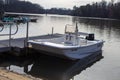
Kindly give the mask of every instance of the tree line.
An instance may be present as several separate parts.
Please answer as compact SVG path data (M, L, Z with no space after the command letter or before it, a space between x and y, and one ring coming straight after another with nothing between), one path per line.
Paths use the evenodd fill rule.
M54 14L67 15L71 15L72 10L63 8L57 8L45 9L40 5L31 3L31 2L23 0L0 0L0 13L2 14L4 12L13 12L24 13L28 13L43 14Z
M4 11L7 12L13 12L26 13L36 13L41 14L45 13L45 11L43 7L37 4L33 4L33 3L27 1L13 0L4 0L6 1L0 0L0 12Z
M102 2L98 2L90 4L89 4L82 6L78 7L74 6L73 8L72 15L74 16L89 17L94 17L107 18L120 19L120 2L116 3L114 3L114 0L110 0L112 1L110 2L109 3L104 0L100 1Z
M68 15L76 16L85 17L93 17L108 18L120 19L120 2L114 3L114 0L111 0L111 2L107 2L104 0L103 0L100 2L95 2L91 4L87 4L79 7L74 6L73 9L59 8L44 9L41 5L35 4L32 3L28 1L18 0L0 0L0 12L2 13L0 13L1 15L4 11L9 12L13 12L26 13L30 13L45 14L53 14Z
M72 10L71 9L61 8L53 8L49 9L46 9L46 13L50 14L54 14L67 15L71 15Z

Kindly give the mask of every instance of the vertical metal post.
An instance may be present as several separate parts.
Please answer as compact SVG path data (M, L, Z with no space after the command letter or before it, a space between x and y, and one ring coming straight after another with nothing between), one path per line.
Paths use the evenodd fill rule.
M76 45L78 45L78 26L76 21L76 26L75 33L76 41Z
M9 31L10 29L9 34L9 46L11 49L11 29L12 25L10 23L10 26Z
M28 53L28 48L29 44L28 43L29 37L28 33L29 35L29 21L27 21L27 25L26 32L26 37L25 44L26 56Z
M65 32L64 30L65 34L67 29L67 24L65 27Z
M28 47L28 46L29 34L28 36L29 32L29 22L27 22L27 26L26 33L26 44L25 42L26 46L24 47Z

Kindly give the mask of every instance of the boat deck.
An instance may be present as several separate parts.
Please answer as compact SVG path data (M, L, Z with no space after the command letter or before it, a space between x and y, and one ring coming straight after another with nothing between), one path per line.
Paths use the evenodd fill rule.
M42 44L50 46L48 45L52 46L61 47L73 47L86 46L91 45L98 42L97 41L97 40L92 41L88 40L87 40L84 38L80 37L76 40L69 40L71 41L65 40L65 37L63 35L62 37L47 39L39 39L41 38L37 39L34 39L28 42L31 43ZM78 43L75 42L79 41L78 42Z

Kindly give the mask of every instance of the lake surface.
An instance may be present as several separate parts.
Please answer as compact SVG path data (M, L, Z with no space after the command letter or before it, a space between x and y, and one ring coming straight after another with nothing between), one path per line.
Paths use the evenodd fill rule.
M80 31L82 32L95 33L95 38L97 39L101 39L105 41L103 48L102 55L104 58L94 64L90 67L78 74L74 76L74 80L120 80L120 39L120 21L105 20L89 19L85 19L77 17L66 16L54 15L40 15L40 16L38 19L37 23L30 23L29 30L29 36L34 36L46 34L51 34L52 30L52 27L54 27L54 33L64 33L64 29L66 24L71 24L75 25L76 21L78 22L79 30ZM72 67L73 63L65 64L69 62L61 61L60 61L56 59L45 57L43 58L39 57L41 58L34 60L29 58L28 60L20 61L18 59L18 62L10 59L6 60L1 60L2 63L0 65L2 67L4 67L13 71L17 72L21 74L28 74L37 77L41 78L44 80L52 80L48 78L50 77L48 76L55 77L56 77L56 75L54 76L51 74L62 74L57 72L64 71L68 70L70 65L71 65ZM14 38L23 37L25 37L26 29L26 24L20 24L19 27L19 31L15 36L11 36ZM8 28L6 26L6 30L2 33L7 33ZM25 66L28 66L28 71L25 71ZM7 37L4 37L0 36L1 39L7 39ZM66 64L66 66L62 66L62 68L58 68L62 65L63 65ZM13 25L13 27L13 32L15 29ZM60 62L60 64L57 63ZM37 74L38 72L39 74L39 75ZM65 75L64 73L63 75ZM34 72L35 71L37 72Z

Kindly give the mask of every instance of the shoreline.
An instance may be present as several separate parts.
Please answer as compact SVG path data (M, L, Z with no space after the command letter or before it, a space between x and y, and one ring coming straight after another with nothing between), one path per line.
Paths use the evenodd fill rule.
M35 78L29 75L25 75L14 72L7 70L3 68L0 68L0 80L40 80L42 79Z

